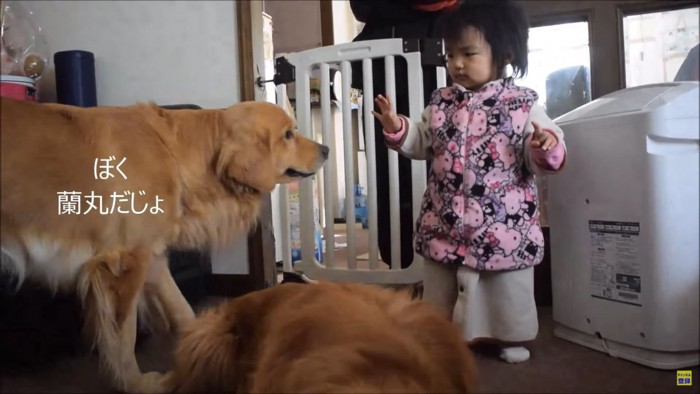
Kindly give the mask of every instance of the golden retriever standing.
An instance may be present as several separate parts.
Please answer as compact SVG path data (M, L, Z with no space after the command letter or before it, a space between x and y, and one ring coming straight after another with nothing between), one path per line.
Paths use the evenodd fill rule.
M457 330L445 316L425 302L411 299L407 292L398 292L369 285L320 282L316 284L286 284L248 294L203 313L182 330L176 349L175 364L168 384L174 392L285 393L469 393L474 391L476 370L471 355Z
M111 371L119 388L129 392L163 392L164 376L157 372L141 373L134 354L137 317L164 319L173 330L195 317L192 310L181 294L167 268L166 248L201 249L228 242L249 230L258 216L261 193L272 191L276 183L284 183L316 172L328 158L328 148L297 134L293 120L278 105L261 102L243 102L221 110L165 110L153 105L105 108L83 108L51 104L39 104L2 98L0 115L1 158L0 233L3 254L0 268L15 272L20 284L24 279L39 282L55 290L77 291L83 300L87 325L105 366Z

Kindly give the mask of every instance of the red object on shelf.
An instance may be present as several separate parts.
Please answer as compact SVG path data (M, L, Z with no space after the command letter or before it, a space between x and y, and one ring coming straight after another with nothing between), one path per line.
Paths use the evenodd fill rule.
M7 75L2 75L0 78L0 96L26 101L36 101L36 86L33 79L26 77Z

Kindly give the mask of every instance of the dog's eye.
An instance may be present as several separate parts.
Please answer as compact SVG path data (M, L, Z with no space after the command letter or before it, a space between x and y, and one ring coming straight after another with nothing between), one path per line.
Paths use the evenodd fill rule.
M293 131L289 130L287 130L285 134L285 138L288 139L292 139L294 135Z

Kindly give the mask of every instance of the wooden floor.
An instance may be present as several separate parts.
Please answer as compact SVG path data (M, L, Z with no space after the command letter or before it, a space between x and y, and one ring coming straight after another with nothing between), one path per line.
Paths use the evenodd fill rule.
M559 339L553 335L553 323L551 308L542 308L539 314L539 336L529 347L532 353L532 360L521 364L506 364L486 348L475 353L478 369L478 393L698 393L698 368L684 368L693 371L693 386L679 387L675 385L676 370L663 371L652 369L620 359ZM24 366L15 368L12 372L0 370L0 393L118 393L104 374L98 370L98 359L95 353L77 353L72 355L56 354L51 361L42 360L40 355L26 353ZM140 366L145 371L166 371L171 368L172 337L153 335L142 339L135 352ZM27 341L15 345L26 350L29 341L36 342L46 341L47 336L27 334ZM226 299L211 298L194 307L196 311L217 305ZM0 351L0 359L5 355Z
M349 259L348 260L347 238L346 234L347 228L346 224L336 224L334 228L336 248L333 252L334 260L334 267L343 268L347 268ZM355 251L354 256L357 262L357 267L360 269L369 269L368 255L369 249L369 230L363 229L359 224L355 226Z
M521 364L508 364L500 361L497 351L486 349L474 349L478 368L478 393L698 393L697 377L700 372L697 367L685 368L693 371L694 385L689 387L679 387L675 385L676 370L661 371L649 368L574 344L553 336L554 324L551 308L538 308L539 333L537 339L528 345L532 355L532 360ZM16 341L0 341L0 393L116 393L107 376L99 371L97 354L78 350L67 351L68 346L58 346L57 341L70 342L80 334L78 328L59 322L63 320L80 319L68 312L75 308L58 308L54 302L51 307L37 306L34 319L45 319L45 323L33 331L24 330ZM153 335L139 341L136 352L140 367L145 371L167 371L172 365L172 337ZM357 256L368 252L367 230L358 229L357 234ZM228 299L210 297L194 305L197 312L220 304ZM341 247L333 252L338 266L347 266L347 249ZM9 338L9 333L0 331L5 339ZM344 235L344 225L336 233ZM360 261L359 267L367 263Z

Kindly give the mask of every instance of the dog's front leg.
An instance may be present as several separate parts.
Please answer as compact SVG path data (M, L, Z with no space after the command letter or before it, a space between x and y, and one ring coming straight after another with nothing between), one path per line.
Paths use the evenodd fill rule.
M157 372L141 373L135 355L135 348L137 325L137 301L143 289L149 265L152 260L151 251L141 249L125 252L115 252L97 256L86 264L81 275L79 289L86 309L86 324L94 339L103 367L110 371L120 390L131 393L146 393L163 392L163 375Z

